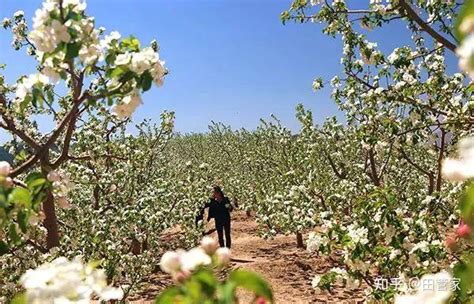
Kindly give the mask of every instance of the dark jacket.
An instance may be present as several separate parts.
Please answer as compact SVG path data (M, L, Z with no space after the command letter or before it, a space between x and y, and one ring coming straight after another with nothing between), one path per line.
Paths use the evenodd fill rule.
M216 200L211 198L209 202L210 203L206 203L205 208L209 207L208 219L209 221L212 217L213 218L217 221L230 220L230 213L233 209L233 207L230 201L227 197L223 197L225 198L220 202L216 201Z
M197 227L199 226L199 222L202 221L203 221L204 217L205 209L205 207L202 207L199 211L199 212L195 219L195 226Z

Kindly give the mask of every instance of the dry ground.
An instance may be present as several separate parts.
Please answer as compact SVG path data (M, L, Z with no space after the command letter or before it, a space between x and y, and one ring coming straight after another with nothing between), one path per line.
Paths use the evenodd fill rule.
M314 275L322 273L335 266L330 260L312 255L305 250L296 248L296 240L294 236L279 236L270 240L265 240L257 236L257 225L252 217L248 218L243 213L237 212L234 216L232 224L232 235L233 239L232 250L232 267L248 269L257 272L269 281L272 286L277 304L292 303L296 304L317 303L361 303L362 290L348 291L343 288L335 288L332 293L325 293L317 294L311 286L311 280ZM149 285L144 292L135 297L133 303L149 303L165 287L171 282L168 276L162 273L156 273L149 278ZM250 303L252 299L248 294L240 293L241 303ZM217 237L214 232L213 236Z

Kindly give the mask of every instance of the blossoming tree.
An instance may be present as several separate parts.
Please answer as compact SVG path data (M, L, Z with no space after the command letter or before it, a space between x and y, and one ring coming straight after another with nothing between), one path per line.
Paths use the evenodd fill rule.
M56 203L66 205L67 182L62 175L57 172L65 163L77 157L86 157L75 155L71 148L75 140L75 132L80 126L78 122L100 109L111 106L111 111L115 113L118 119L129 117L142 102L139 94L150 89L153 82L160 86L166 72L157 52L158 47L155 41L149 47L141 48L139 41L133 37L122 39L116 31L102 38L104 29L96 28L94 20L85 13L86 4L81 1L65 1L47 0L35 13L32 30L30 32L22 11L18 11L12 19L5 18L2 23L4 28L11 28L14 35L13 45L15 49L27 48L27 52L38 62L38 72L27 76L22 76L15 85L7 85L2 78L0 96L2 122L0 126L12 135L16 147L22 146L21 151L15 151L19 156L12 169L5 172L7 177L4 189L11 203L8 207L2 206L2 226L11 225L7 243L2 240L2 247L6 252L8 243L16 245L22 241L15 231L17 223L25 233L27 222L35 217L34 213L41 210L44 214L44 226L47 230L47 250L59 244L58 220L56 214ZM35 115L47 115L56 123L54 129L44 135L40 133L34 119ZM62 95L55 94L55 89L61 81L68 90ZM18 221L12 219L18 213Z
M328 288L337 277L349 280L362 279L373 288L372 298L388 300L395 293L406 291L404 285L381 289L369 278L372 272L384 277L411 277L442 269L458 258L457 254L447 253L441 246L441 240L448 229L457 221L454 206L459 193L459 185L446 184L442 177L443 170L448 177L459 170L442 164L447 154L453 150L453 145L462 137L471 133L473 121L473 105L469 78L463 73L450 74L445 61L456 54L460 56L460 66L467 74L472 72L472 44L468 38L462 39L472 28L471 22L462 21L455 29L457 15L466 15L465 10L459 10L462 4L454 1L427 1L423 0L371 1L362 7L346 1L313 1L297 0L292 2L290 9L282 14L283 23L288 21L322 23L324 33L334 37L340 36L343 44L343 75L334 77L330 82L333 89L333 97L341 110L345 113L350 132L354 132L354 140L360 143L356 159L342 152L341 165L334 173L344 184L348 180L352 185L352 191L343 197L349 205L349 217L335 220L337 213L328 221L323 233L314 235L310 241L311 249L328 254L336 248L343 248L345 272L331 272L315 280L314 286ZM391 27L393 23L406 25L409 35L400 37L400 46L386 55L378 45L370 40L371 32ZM351 175L340 174L347 172L346 159L352 159L351 166L364 169ZM319 77L313 84L314 89L320 89L325 83ZM451 295L439 294L439 301L447 300ZM464 290L456 295L461 302L466 294ZM333 134L325 140L335 139ZM375 267L365 267L369 263ZM376 249L369 253L369 248Z

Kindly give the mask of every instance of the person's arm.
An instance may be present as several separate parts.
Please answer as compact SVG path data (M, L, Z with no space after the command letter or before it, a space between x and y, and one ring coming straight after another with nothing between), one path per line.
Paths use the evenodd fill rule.
M209 201L209 202L205 204L205 208L209 208L208 214L208 218L207 220L208 222L212 219L210 218L214 218L214 209L211 203L211 201Z
M232 212L233 210L233 206L229 199L226 196L225 201L225 206L229 212Z
M230 201L230 203L233 209L238 209L239 205L238 207L238 202L236 198L234 198L234 199Z

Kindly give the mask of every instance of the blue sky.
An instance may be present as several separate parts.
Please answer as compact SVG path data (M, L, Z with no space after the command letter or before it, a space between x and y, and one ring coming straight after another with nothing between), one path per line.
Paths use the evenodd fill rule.
M337 114L337 108L330 99L328 89L315 93L310 86L314 77L321 76L328 80L341 71L340 59L341 51L340 41L321 34L321 27L313 24L282 24L278 16L291 4L289 0L94 0L89 0L87 13L96 17L96 25L106 27L107 31L117 30L124 36L134 34L145 44L156 38L161 48L160 54L170 72L163 87L151 90L143 95L144 103L133 116L135 121L147 118L157 119L164 109L176 111L176 129L181 132L197 132L206 131L210 120L220 121L237 128L243 127L253 129L258 125L260 118L266 118L272 113L279 117L283 123L294 130L298 130L298 124L294 116L296 103L302 103L313 111L316 122L322 122L325 117ZM21 51L15 52L7 47L11 39L9 32L0 31L0 61L7 64L6 77L11 83L17 76L34 72L33 62ZM41 0L2 0L0 7L0 17L10 16L18 9L23 9L29 22L36 8L41 5ZM384 45L384 49L391 50L400 43L400 37L408 33L404 27L396 26L389 29L390 36L381 32L373 34L374 40Z

